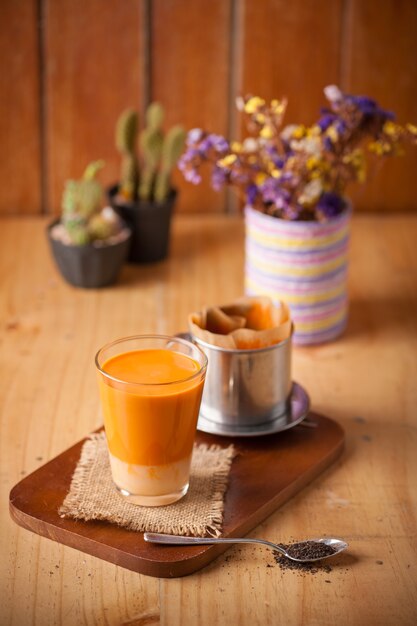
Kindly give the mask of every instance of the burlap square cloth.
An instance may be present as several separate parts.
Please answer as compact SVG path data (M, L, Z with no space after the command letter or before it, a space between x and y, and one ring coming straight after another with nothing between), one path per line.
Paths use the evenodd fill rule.
M102 432L98 434L92 434L84 444L78 464L74 472L69 492L59 510L60 515L78 520L104 520L125 527L130 530L201 536L208 535L219 535L222 527L224 504L224 497L227 487L229 473L235 450L232 444L225 448L200 444L194 446L189 490L186 496L176 503L167 506L155 507L143 507L130 504L117 492L112 481L105 434Z

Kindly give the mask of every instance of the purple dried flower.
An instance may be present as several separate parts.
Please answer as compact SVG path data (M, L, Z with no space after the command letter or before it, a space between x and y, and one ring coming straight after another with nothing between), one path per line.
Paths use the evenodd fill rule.
M192 163L195 159L198 159L200 155L199 150L198 150L194 148L188 148L186 152L182 155L178 163L178 166L181 171L184 171L188 165Z
M336 118L335 114L327 113L318 120L317 125L322 129L320 130L324 131L333 123Z
M229 150L229 144L227 140L223 137L220 135L212 134L208 136L210 139L212 147L218 152L228 152Z
M324 148L329 152L331 152L333 149L333 144L330 138L328 137L324 137L323 142Z
M280 194L278 194L275 200L275 207L284 211L289 211L291 210L290 199L290 194L286 190L282 190L281 189Z
M294 221L299 219L300 215L302 211L302 207L297 204L292 205L288 203L288 206L284 209L283 210L283 217L286 219Z
M294 173L292 172L284 172L279 179L280 184L285 183L290 183L295 186L298 182L299 177Z
M195 185L200 184L202 180L202 176L198 173L196 169L191 169L183 171L184 178L189 182Z
M366 112L374 112L377 108L377 104L375 100L366 96L362 96L348 95L346 98L348 101L354 103L361 111Z
M343 99L343 94L339 88L335 85L329 85L324 88L324 93L326 97L330 102L335 103L336 103Z
M340 135L344 133L347 129L347 125L345 121L339 118L335 124L335 128L338 134Z
M345 101L349 104L355 106L360 112L366 116L374 116L383 118L384 120L389 119L394 120L395 116L393 112L382 109L375 100L365 96L345 95Z
M201 156L206 157L208 153L212 150L220 156L228 152L229 150L229 144L222 136L214 134L209 134L205 135L203 134L195 145L198 149Z
M246 172L242 170L231 170L229 175L230 177L230 181L240 186L244 186L251 180L251 176L249 172Z
M280 169L284 167L285 162L284 158L280 157L275 157L277 158L273 158L274 165L278 168Z
M266 154L268 155L276 167L280 169L284 166L285 160L283 156L278 153L276 146L272 145L265 145L264 149Z
M263 200L266 202L270 202L275 203L276 200L280 192L280 186L278 180L274 178L267 178L260 187L260 191L262 195Z
M321 196L317 205L316 210L319 215L327 219L334 217L338 215L343 212L346 207L346 203L343 198L339 195L333 192L324 192Z
M274 204L277 209L284 210L288 209L291 197L289 191L282 186L282 179L268 178L260 187L260 191L264 202Z
M246 196L247 202L250 206L254 204L259 192L258 187L253 183L246 187Z
M212 147L211 141L209 137L210 136L206 136L199 142L198 146L199 150L202 155L207 153Z
M212 186L216 191L220 191L221 189L227 181L227 170L216 165L213 169L211 177L211 182Z
M376 112L377 106L376 101L370 98L362 96L347 95L345 98L346 102L352 104L356 107L363 113L372 113Z
M186 143L187 146L191 146L199 142L202 138L204 134L203 130L198 128L194 128L188 132Z

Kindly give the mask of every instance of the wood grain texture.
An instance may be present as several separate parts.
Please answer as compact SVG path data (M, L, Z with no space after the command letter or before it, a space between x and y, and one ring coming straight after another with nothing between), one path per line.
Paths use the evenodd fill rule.
M224 135L228 135L228 113L230 69L230 40L231 0L211 0L209 6L205 0L155 0L152 4L151 59L151 89L152 99L162 102L167 109L166 126L181 123L188 129L198 127ZM173 179L180 192L178 210L188 212L225 211L225 193L214 192L206 177L203 183L197 187L184 181L182 176L177 170Z
M39 36L39 19L36 0L5 0L0 3L0 140L1 147L0 156L0 215L40 213L41 209L41 138L40 115L41 110L40 91Z
M345 43L342 82L343 88L349 92L370 95L379 101L384 108L395 111L399 123L417 122L417 3L413 0L386 0L377 4L371 0L350 0L345 23ZM360 209L382 212L417 210L417 203L415 193L415 173L417 169L417 150L411 148L405 157L380 160L370 169L367 185L355 190L352 196L354 204Z
M417 6L414 0L331 0L262 0L211 0L210 7L202 0L85 0L4 0L1 4L0 67L0 141L3 148L0 158L0 214L55 213L59 210L64 180L79 175L88 161L102 157L108 162L102 181L113 182L119 177L119 156L114 146L114 126L119 112L128 105L143 110L150 98L161 100L167 108L167 125L182 123L188 128L198 126L233 137L242 133L241 121L234 107L234 97L251 91L269 99L286 95L290 98L287 121L312 122L323 104L322 87L334 81L350 92L368 94L377 98L383 105L396 111L401 122L417 120ZM352 189L353 202L359 210L382 212L417 211L413 178L417 163L416 150L411 149L405 158L380 161L371 171L367 185ZM207 178L197 187L185 182L177 170L173 180L181 191L178 212L221 212L234 207L232 192L214 193Z
M101 179L106 183L114 182L119 176L120 159L115 147L114 135L116 121L122 110L128 107L143 109L143 72L144 60L142 30L144 0L124 0L63 0L59 2L45 0L46 56L46 89L48 193L48 210L54 213L59 212L63 186L66 179L80 176L88 162L102 157L107 163Z
M237 88L239 94L256 94L268 100L287 96L289 100L286 122L310 124L316 119L323 102L323 88L328 84L338 82L340 61L340 45L342 21L342 0L294 0L290 2L283 0L265 0L261 3L250 0L243 0L239 3L241 29L238 55L241 63L240 76Z
M125 266L119 285L98 291L80 291L61 282L45 243L44 220L32 218L3 220L0 236L0 372L0 602L1 625L44 624L161 624L165 626L286 625L355 626L409 626L417 621L417 547L415 537L417 514L417 417L417 331L415 322L417 314L417 216L357 216L353 220L350 272L351 307L348 331L339 341L318 347L293 350L293 377L309 391L314 411L334 416L346 432L346 452L337 463L251 532L252 536L282 542L325 534L344 537L350 544L349 561L329 572L306 577L276 568L270 554L255 547L234 547L200 572L186 578L162 581L139 575L29 533L12 522L7 511L8 495L12 485L102 424L93 363L96 347L119 336L145 332L173 332L184 326L187 313L207 304L228 302L241 294L243 287L243 230L241 221L223 216L182 216L175 221L170 261L150 267ZM30 247L30 264L25 252Z

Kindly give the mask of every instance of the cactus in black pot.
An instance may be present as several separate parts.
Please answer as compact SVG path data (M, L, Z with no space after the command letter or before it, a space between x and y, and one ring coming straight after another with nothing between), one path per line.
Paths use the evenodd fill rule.
M147 109L145 117L146 124L142 131L138 134L138 113L132 109L125 110L119 117L116 127L116 146L121 155L121 171L119 184L108 190L111 204L132 228L133 233L129 258L133 262L145 262L161 260L166 257L168 250L170 227L173 206L177 195L171 181L172 173L184 148L186 133L182 126L178 125L173 127L165 133L163 129L164 110L161 104L154 102Z
M65 185L62 200L62 214L60 219L52 223L48 228L48 235L51 247L56 263L64 278L72 285L83 287L99 287L114 283L128 252L131 233L119 215L109 206L103 208L103 187L97 179L97 175L104 165L104 161L96 161L89 164L80 180L68 180Z

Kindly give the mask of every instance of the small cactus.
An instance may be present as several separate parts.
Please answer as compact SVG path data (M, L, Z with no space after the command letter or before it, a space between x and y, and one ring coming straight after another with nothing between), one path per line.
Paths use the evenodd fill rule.
M108 238L114 234L114 224L110 221L105 218L102 214L97 214L92 217L89 222L88 227L88 231L91 239L96 240L104 240Z
M71 243L78 246L85 245L89 242L90 239L88 229L84 219L76 215L68 216L63 222L66 232Z
M65 231L68 242L78 246L85 245L93 241L106 239L115 234L123 227L119 218L110 207L102 209L103 188L99 181L95 178L98 172L104 165L104 161L96 161L88 165L81 179L67 181L64 190L62 201L62 212L61 223Z
M164 116L164 110L161 104L154 102L146 110L146 126L140 134L140 147L143 164L142 172L138 171L138 160L135 154L135 146L138 116L134 110L130 109L123 112L118 121L116 132L116 146L122 154L122 164L119 191L125 198L132 200L138 199L161 202L167 197L171 188L170 180L172 171L183 149L185 138L185 131L179 126L172 128L164 138L162 127Z

